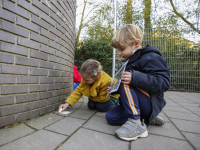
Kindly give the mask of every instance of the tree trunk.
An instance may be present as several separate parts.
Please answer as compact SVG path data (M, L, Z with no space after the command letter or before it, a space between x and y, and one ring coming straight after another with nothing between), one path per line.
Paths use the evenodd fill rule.
M132 0L127 0L127 4L126 15L126 24L132 24Z
M145 29L149 28L150 30L151 26L151 16L150 18L151 12L151 0L144 0L143 2L145 7L144 10L144 25Z

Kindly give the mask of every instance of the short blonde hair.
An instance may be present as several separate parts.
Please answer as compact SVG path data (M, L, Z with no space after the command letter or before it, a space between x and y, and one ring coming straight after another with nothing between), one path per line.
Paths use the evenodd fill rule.
M95 75L100 75L100 74L102 71L102 67L100 63L101 62L96 61L98 60L91 59L89 59L85 61L82 65L80 70L80 74L86 74L92 78L94 78L97 76Z
M127 46L132 46L134 45L136 40L140 40L140 44L142 44L143 36L143 34L140 28L137 26L133 24L128 24L118 29L113 37L111 42L112 46L113 47L118 49L122 49L126 47Z

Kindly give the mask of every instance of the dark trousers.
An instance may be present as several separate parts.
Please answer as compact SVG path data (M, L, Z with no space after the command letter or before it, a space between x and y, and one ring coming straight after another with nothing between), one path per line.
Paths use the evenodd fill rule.
M106 113L106 119L109 124L114 125L121 125L125 123L128 119L129 118L131 118L135 120L140 119L149 119L151 112L152 107L151 105L151 101L149 95L139 89L134 87L130 87L129 85L121 83L118 90L120 97L119 101L120 105L117 106L111 110Z
M88 108L91 109L96 109L100 112L106 112L112 109L117 106L118 102L115 102L115 103L109 99L108 101L102 103L98 102L96 102L89 100L88 103Z

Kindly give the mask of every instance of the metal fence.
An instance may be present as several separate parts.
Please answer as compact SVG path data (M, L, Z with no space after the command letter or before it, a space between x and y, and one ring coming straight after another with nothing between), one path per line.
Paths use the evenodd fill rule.
M153 46L157 46L157 47L165 58L166 58L170 72L171 79L171 83L170 90L200 92L200 35L193 32L187 29L183 29L171 27L169 28L161 28L149 29L145 29L144 33L143 46L149 44ZM121 66L119 62L116 62L116 67L116 71Z

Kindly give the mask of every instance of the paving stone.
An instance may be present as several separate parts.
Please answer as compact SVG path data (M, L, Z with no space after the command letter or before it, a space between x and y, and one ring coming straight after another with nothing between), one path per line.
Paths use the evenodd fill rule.
M192 99L192 101L200 104L200 100L199 102L200 97Z
M173 103L175 102L173 101L169 98L165 96L165 99L168 104L170 102Z
M77 104L76 102L72 108L76 109L74 108L80 108L82 104L82 103L77 102Z
M61 120L45 128L46 129L59 133L67 135L70 135L75 131L81 126L82 126L85 121L85 120L78 119L74 118L66 117Z
M106 113L104 112L98 112L94 115L98 116L106 118L105 117Z
M200 116L200 112L194 112L194 114L198 114L196 115Z
M10 142L22 137L34 132L34 130L27 126L23 124L18 124L20 125L17 125L13 127L5 129L1 129L0 132L0 145L2 145Z
M83 103L80 108L83 109L89 109L87 103Z
M85 102L83 103L88 103L88 97L84 97L83 101Z
M175 118L185 120L191 121L195 121L200 122L200 117L199 116L195 114L187 113L176 112L176 113L169 111L165 111L166 115L171 118Z
M187 106L194 107L198 106L197 107L200 105L199 104L194 102L188 102L190 103L186 102L178 102L179 104L180 105L187 108Z
M128 150L129 144L129 142L124 141L120 140L113 136L106 134L104 134L99 132L93 131L86 129L81 128L65 142L62 146L57 149L60 150L67 150L65 149L72 150Z
M17 140L11 143L5 145L1 147L0 148L0 149L5 150L40 150L52 150L56 148L59 144L67 138L67 136L62 135L58 134L48 131L42 130L40 130L36 132L27 136Z
M174 138L170 138L166 137L153 135L149 134L150 135L146 138L137 139L136 141L132 141L131 144L131 150L194 150L192 146L190 146L190 145L187 141L175 139Z
M186 108L191 111L194 112L200 112L200 108L199 105L195 105L197 106L195 107L188 106L184 108Z
M181 107L180 104L178 104L174 102L167 102L167 106L168 106Z
M85 124L84 125L83 127L86 128L102 132L114 135L115 131L119 128L121 127L119 126L113 126L109 125L104 117L94 116Z
M175 94L181 97L185 97L183 98L187 99L191 101L195 101L198 100L199 103L200 93L192 93L182 92L178 92Z
M185 120L171 119L175 125L176 125L179 130L184 131L196 133L199 133L200 135L200 122L186 121Z
M26 124L37 129L41 129L61 119L62 118L64 117L51 113L46 115L45 115L41 117L33 119L27 122Z
M173 101L178 103L179 102L183 102L190 103L191 101L187 99L179 97L178 95L177 98L174 98Z
M165 112L166 109L168 111L179 112L192 113L192 112L186 109L187 108L177 107L169 106L165 106L163 110Z
M165 122L171 122L166 115L162 112L157 116L159 116L164 119Z
M177 129L173 124L169 123L166 123L162 126L150 125L148 128L148 132L154 134L164 136L175 138L180 139L185 139L184 137Z
M182 132L185 136L197 150L200 150L200 141L199 143L200 139L200 134L196 134L184 132Z
M82 119L88 119L97 111L95 110L88 110L90 109L86 110L80 109L76 111L69 115L69 116Z

